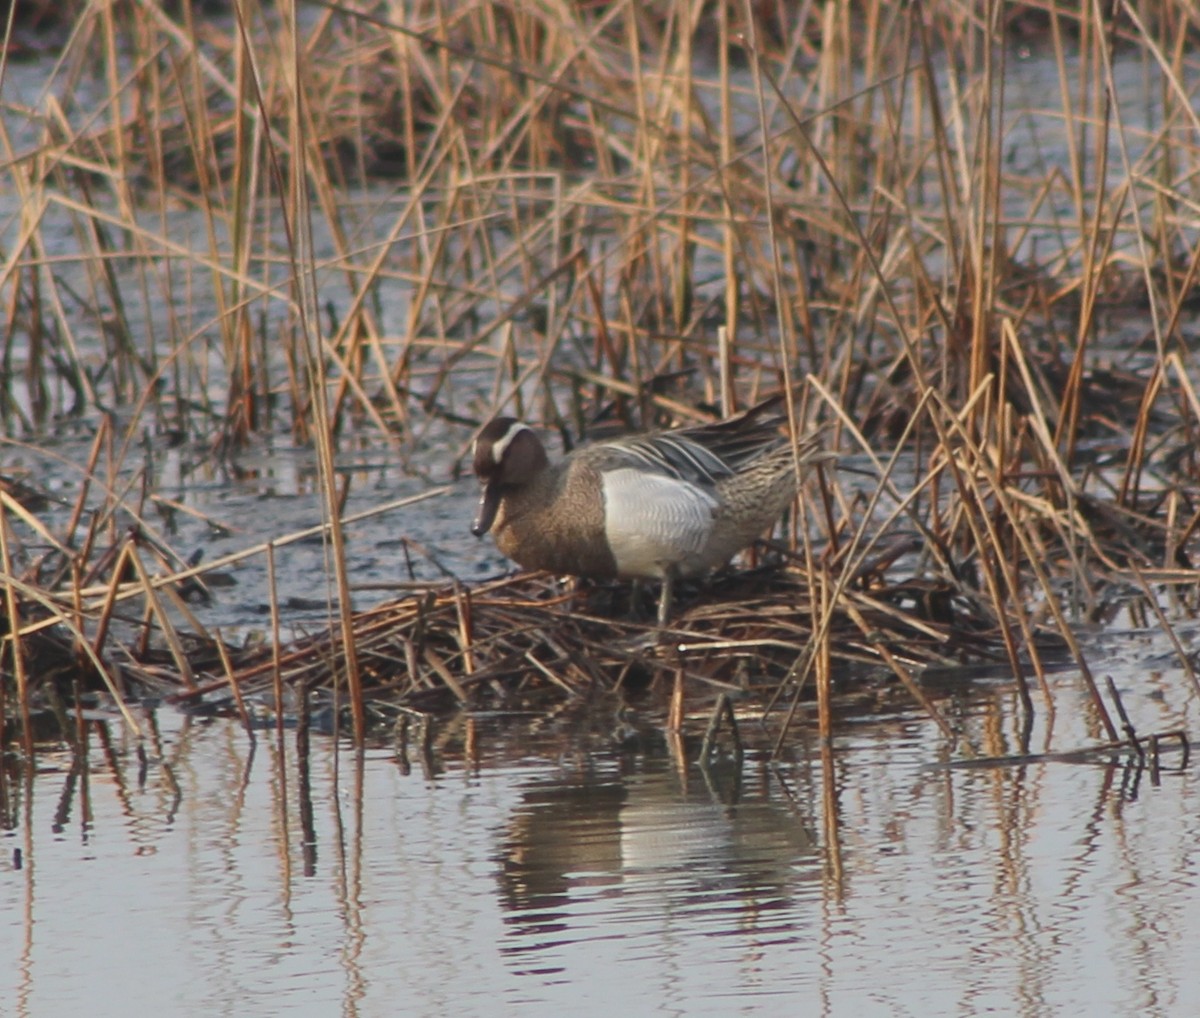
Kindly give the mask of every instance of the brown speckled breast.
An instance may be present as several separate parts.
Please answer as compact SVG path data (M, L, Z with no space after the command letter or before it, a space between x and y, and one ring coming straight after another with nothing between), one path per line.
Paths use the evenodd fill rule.
M597 578L615 578L616 566L604 534L604 506L598 472L583 459L576 457L548 470L533 483L504 491L492 533L496 545L501 552L525 568Z

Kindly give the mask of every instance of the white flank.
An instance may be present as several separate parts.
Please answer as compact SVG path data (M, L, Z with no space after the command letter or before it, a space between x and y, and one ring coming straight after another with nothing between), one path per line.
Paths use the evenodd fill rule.
M704 553L713 528L717 500L711 493L696 485L635 468L621 468L602 473L606 536L620 575L624 577L662 577L671 566L682 576L702 573L712 566Z

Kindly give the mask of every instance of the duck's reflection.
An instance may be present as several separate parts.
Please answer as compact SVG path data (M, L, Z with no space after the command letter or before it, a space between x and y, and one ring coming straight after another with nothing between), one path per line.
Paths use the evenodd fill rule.
M616 766L566 775L552 783L541 781L528 786L503 835L498 871L505 917L513 937L506 950L522 952L590 934L584 928L567 933L572 926L593 927L606 898L622 898L622 915L628 917L632 898L645 895L647 908L667 912L737 909L756 914L791 905L799 886L809 886L820 873L820 860L808 824L773 790L766 771L752 772L744 784L736 774L713 775L694 767L678 770L665 749L620 757Z

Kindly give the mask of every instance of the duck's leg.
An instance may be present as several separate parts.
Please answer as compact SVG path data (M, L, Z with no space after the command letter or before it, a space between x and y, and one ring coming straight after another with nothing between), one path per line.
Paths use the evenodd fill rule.
M674 580L674 570L668 569L664 573L659 601L657 623L659 628L665 628L669 617L672 604Z

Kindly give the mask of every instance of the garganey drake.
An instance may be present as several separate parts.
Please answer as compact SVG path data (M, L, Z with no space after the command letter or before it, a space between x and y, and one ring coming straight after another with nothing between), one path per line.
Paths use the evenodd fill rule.
M818 451L819 432L804 434L794 450L781 428L788 421L780 394L728 419L666 431L626 436L581 447L552 465L537 432L513 417L497 417L483 428L474 444L474 469L484 489L472 532L479 538L490 531L499 550L522 567L591 578L656 578L663 582L658 612L659 626L666 626L675 579L702 576L721 566L776 522L798 493L801 467L825 456Z

